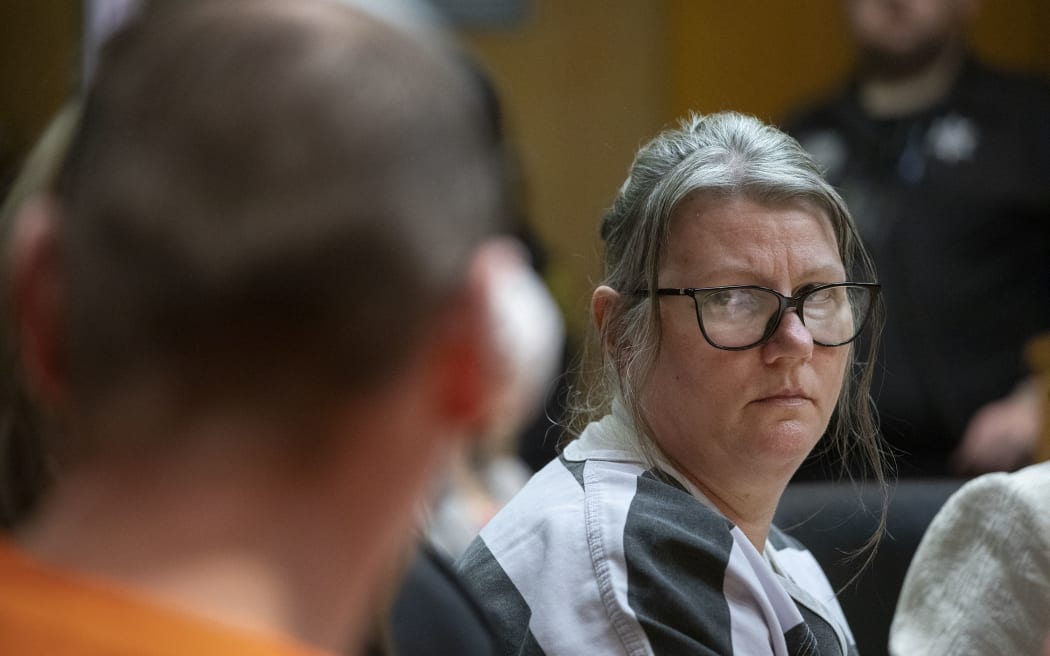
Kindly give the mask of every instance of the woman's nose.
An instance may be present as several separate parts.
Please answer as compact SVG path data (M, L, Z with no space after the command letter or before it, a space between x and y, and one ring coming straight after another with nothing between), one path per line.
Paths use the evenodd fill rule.
M766 342L764 351L770 361L783 357L806 358L812 355L814 344L812 335L803 323L796 311L791 310L784 313L780 322L770 340Z

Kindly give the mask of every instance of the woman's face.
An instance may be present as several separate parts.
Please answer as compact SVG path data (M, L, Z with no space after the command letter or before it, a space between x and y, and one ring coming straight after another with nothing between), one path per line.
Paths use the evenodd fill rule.
M682 471L698 482L721 476L790 476L824 433L838 397L850 347L818 347L794 311L786 313L770 340L746 351L717 350L705 340L699 328L692 299L687 296L659 297L663 342L642 395L644 411L660 447ZM684 200L673 218L657 286L677 288L750 284L763 286L791 296L807 285L845 281L845 274L829 219L812 205L797 203L767 205L742 198L721 199L695 195Z

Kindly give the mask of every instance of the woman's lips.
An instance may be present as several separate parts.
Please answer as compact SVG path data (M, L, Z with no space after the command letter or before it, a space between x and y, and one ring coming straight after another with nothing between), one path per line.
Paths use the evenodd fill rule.
M788 407L800 406L811 403L811 398L800 392L787 391L781 392L757 399L755 402L766 405L774 405Z

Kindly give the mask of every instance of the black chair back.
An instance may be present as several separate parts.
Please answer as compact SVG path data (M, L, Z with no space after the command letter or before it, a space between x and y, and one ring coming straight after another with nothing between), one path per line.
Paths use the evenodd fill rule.
M839 598L861 654L865 656L880 656L888 654L889 630L896 604L909 564L929 523L947 499L965 481L952 479L902 480L891 486L887 522L887 533L880 543L872 563L857 576L866 555L850 558L874 532L878 524L882 500L878 489L875 485L826 482L800 482L789 485L781 501L775 520L777 526L803 543L821 564Z

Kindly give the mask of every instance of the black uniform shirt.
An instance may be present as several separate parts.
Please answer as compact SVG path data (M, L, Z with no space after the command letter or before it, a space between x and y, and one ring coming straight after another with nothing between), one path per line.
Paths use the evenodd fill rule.
M1031 79L990 71L969 60L949 94L939 104L918 114L890 120L871 119L861 108L855 83L837 97L797 117L785 126L827 169L828 180L844 195L877 266L887 310L887 326L874 390L887 439L904 451L902 473L941 474L972 415L984 404L1006 395L1025 374L1023 345L1033 334L1050 329L1050 87Z

